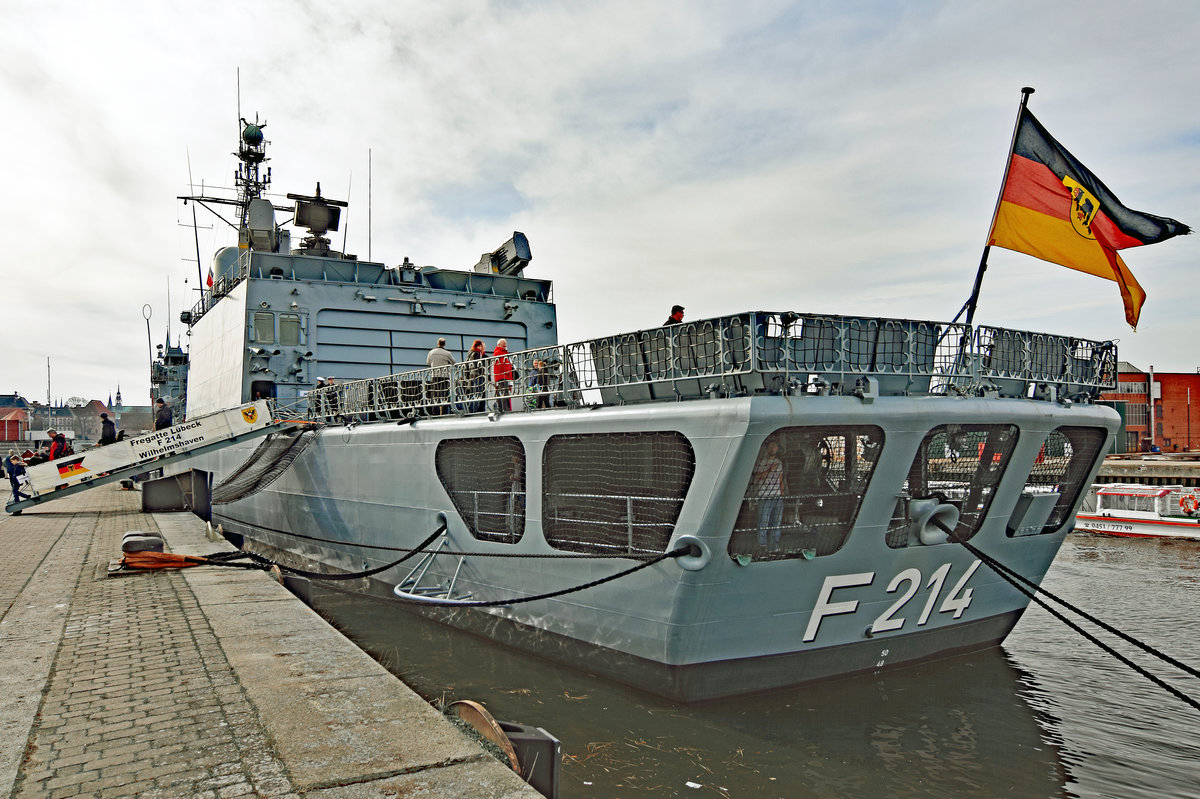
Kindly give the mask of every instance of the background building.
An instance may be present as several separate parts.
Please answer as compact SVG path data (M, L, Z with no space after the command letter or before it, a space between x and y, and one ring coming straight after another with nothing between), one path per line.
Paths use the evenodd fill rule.
M1122 416L1123 427L1116 443L1116 451L1129 453L1150 452L1157 448L1163 452L1180 452L1200 450L1200 372L1166 372L1144 371L1122 360L1118 368L1118 383L1116 391L1103 393L1100 400L1114 406Z

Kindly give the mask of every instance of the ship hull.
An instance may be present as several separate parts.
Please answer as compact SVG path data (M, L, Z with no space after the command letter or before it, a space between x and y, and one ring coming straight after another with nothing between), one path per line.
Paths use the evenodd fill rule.
M327 427L283 475L263 491L213 508L213 522L255 549L308 571L355 572L378 568L397 559L445 522L447 549L467 556L441 555L429 566L426 581L454 584L457 594L475 600L517 599L570 589L629 568L639 561L625 558L553 558L564 553L547 544L548 500L539 493L549 439L601 430L626 434L667 430L686 438L695 452L696 473L674 526L672 543L687 535L707 552L687 568L670 559L605 584L549 599L488 608L428 608L398 599L392 589L413 570L410 562L336 587L388 600L456 627L675 699L694 701L762 691L815 680L860 674L999 644L1026 608L1027 599L957 543L889 545L884 540L913 451L936 420L995 418L998 409L1023 429L1009 468L1020 472L1038 459L1041 439L1063 421L1106 425L1106 416L1084 409L1048 412L1043 403L958 398L882 398L868 405L850 397L775 397L505 414L493 420L483 417L422 420L414 425L383 424ZM730 540L759 449L772 432L792 425L860 425L881 423L888 441L849 535L835 552L761 561L733 556ZM438 478L440 442L500 437L517 439L527 454L529 487L524 534L516 544L477 540ZM1000 483L972 544L1037 583L1062 543L1068 527L1037 535L1012 535L1008 527L1025 483L1021 475ZM202 465L220 480L249 452L219 453Z

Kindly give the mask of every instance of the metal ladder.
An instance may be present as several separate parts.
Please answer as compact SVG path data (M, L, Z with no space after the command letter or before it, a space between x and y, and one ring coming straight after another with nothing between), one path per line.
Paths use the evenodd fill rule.
M443 536L434 550L427 552L402 581L394 587L393 592L398 596L415 600L439 600L460 601L472 599L472 593L456 593L455 587L465 561L465 556L460 555L452 576L448 580L442 579L430 584L422 585L433 562L440 554L454 557L454 553L448 551L448 536Z

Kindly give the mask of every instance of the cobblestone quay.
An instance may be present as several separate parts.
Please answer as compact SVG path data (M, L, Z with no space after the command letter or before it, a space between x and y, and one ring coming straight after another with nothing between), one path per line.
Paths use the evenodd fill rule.
M183 797L209 799L244 796L355 799L362 797L536 797L540 795L262 571L206 567L107 577L109 561L118 556L122 537L127 530L160 531L173 552L204 555L230 546L205 539L203 523L189 513L141 514L140 493L104 486L0 520L0 797Z

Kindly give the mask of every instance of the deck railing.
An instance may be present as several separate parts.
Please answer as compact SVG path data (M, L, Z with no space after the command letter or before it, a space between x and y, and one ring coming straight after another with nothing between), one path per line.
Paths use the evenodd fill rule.
M453 365L342 383L309 392L309 415L316 419L358 421L532 410L593 404L614 404L770 393L816 393L866 396L959 394L1089 402L1116 383L1116 344L1024 331L914 320L769 312L750 312L549 347L527 350Z

